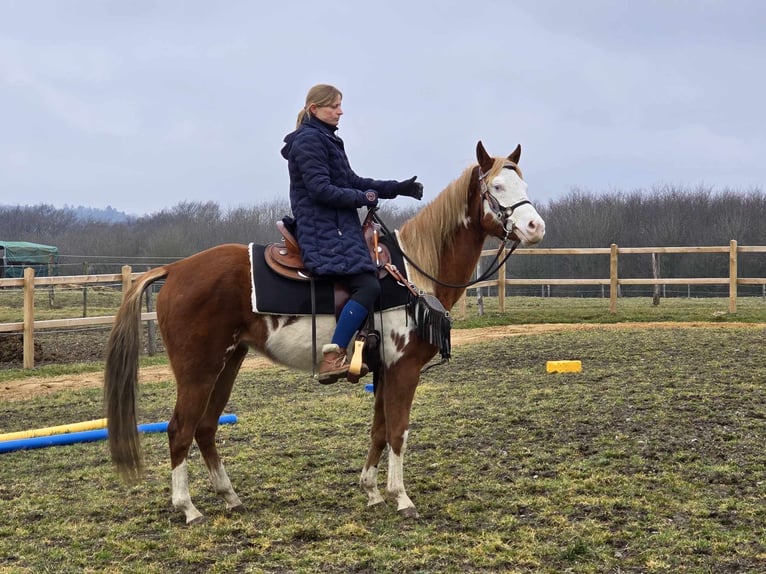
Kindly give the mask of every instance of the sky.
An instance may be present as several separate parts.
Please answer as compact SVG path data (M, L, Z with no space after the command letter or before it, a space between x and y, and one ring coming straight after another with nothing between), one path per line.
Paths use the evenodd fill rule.
M432 199L475 160L476 141L481 140L491 155L505 156L521 143L521 165L532 202L544 204L578 190L594 194L673 187L747 192L766 188L766 2L755 0L486 0L288 1L203 0L0 0L0 205L106 206L135 215L151 214L185 202L216 202L225 210L288 198L287 164L279 153L312 84L331 83L343 91L343 115L339 130L355 173L378 179L404 179L416 174L425 187L424 202ZM415 199L389 199L409 209Z

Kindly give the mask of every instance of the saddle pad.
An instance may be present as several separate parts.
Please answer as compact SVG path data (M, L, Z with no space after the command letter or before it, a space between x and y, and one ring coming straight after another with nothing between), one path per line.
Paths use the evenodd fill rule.
M310 282L291 280L277 274L266 264L264 256L265 246L251 243L250 247L252 308L254 312L264 314L311 315L311 291ZM380 281L382 293L375 310L388 309L405 305L408 300L409 291L394 280L389 274ZM331 280L319 278L315 279L316 309L317 314L335 315L334 286ZM398 248L393 245L389 235L380 240L387 244L391 253L392 263L404 272L403 260Z

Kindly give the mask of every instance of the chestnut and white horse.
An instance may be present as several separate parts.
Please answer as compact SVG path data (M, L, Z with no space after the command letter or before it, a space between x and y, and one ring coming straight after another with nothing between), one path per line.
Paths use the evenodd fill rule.
M142 475L142 456L136 426L136 406L142 293L153 281L166 280L157 297L157 319L176 382L177 398L168 429L172 478L172 502L190 524L205 519L191 501L186 461L192 441L196 440L215 489L230 510L242 508L214 444L219 418L228 400L239 368L249 348L289 367L310 371L318 358L312 356L311 317L254 313L251 296L251 267L247 245L224 244L145 273L136 280L124 298L108 341L104 391L110 453L119 472L127 481L135 481ZM477 145L477 161L402 226L397 235L403 253L418 269L406 264L409 279L422 290L435 296L448 311L458 301L479 259L486 238L492 237L517 241L524 246L542 241L546 225L527 197L527 186L519 169L520 145L506 158L491 158L480 141ZM382 338L369 451L359 481L371 507L385 502L378 486L378 466L384 449L388 446L387 496L396 502L397 509L405 518L419 515L405 489L403 469L411 406L422 368L435 356L438 348L419 338L402 307L374 314L375 326ZM319 315L316 320L316 340L330 340L335 324L334 315Z

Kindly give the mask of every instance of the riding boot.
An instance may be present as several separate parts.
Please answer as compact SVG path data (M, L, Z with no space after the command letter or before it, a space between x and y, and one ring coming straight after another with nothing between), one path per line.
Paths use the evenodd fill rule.
M345 349L340 348L338 344L330 343L323 346L323 358L319 365L318 372L318 381L322 384L330 384L335 383L338 379L346 376L349 369L349 365Z

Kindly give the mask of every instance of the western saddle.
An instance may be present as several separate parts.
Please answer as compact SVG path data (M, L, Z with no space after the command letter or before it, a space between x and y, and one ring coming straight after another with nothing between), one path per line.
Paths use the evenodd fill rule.
M311 275L306 269L302 260L300 247L296 238L283 221L278 221L276 224L282 236L282 241L269 244L265 247L264 255L267 265L276 273L286 278L299 281L311 281ZM391 259L389 248L379 242L380 225L368 216L363 223L363 232L372 260L378 269L378 275L379 279L387 275L386 264L390 263Z

